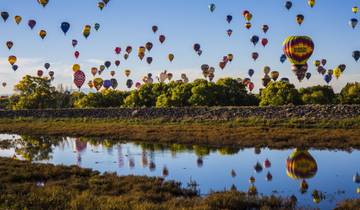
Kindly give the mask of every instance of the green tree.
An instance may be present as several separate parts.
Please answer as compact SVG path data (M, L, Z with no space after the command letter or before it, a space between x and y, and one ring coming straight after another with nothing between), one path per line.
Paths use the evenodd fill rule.
M360 104L360 83L356 82L354 83L349 83L341 90L340 95L340 102L343 104Z
M222 79L219 79L216 83L218 91L217 94L217 104L223 106L236 106L247 105L249 104L249 100L246 88L242 83L237 81L237 80L230 78L226 78Z
M317 86L305 88L301 88L299 91L302 100L304 104L332 104L336 103L336 96L331 86L321 86L319 85Z
M214 83L206 81L208 80L199 79L194 81L192 91L191 89L192 95L189 100L190 105L195 106L216 106L217 104L217 98L218 86Z
M190 106L189 100L192 95L191 91L193 87L193 84L191 83L176 82L172 82L169 84L169 88L167 92L160 95L157 99L156 106L159 107L183 107Z
M90 93L81 98L81 96L75 101L74 106L78 108L104 108L115 107L119 107L123 106L124 102L124 100L128 95L128 93L122 91L112 90L108 89L110 90L104 90L100 92L94 93Z
M56 99L55 95L56 91L55 87L51 86L51 80L47 78L34 77L27 75L22 78L22 80L15 86L15 90L18 94L17 95L17 100L15 100L13 105L13 109L37 109L56 108Z
M298 91L293 84L290 84L286 82L278 81L280 82L270 82L261 92L261 96L260 106L276 106L292 104L297 105L301 104L301 99L300 95Z

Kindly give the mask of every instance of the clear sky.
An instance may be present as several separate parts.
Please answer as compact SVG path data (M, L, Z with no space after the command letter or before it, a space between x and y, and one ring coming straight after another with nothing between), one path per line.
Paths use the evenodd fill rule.
M73 76L71 65L78 62L87 76L87 80L93 79L89 69L93 66L98 66L107 60L114 62L117 58L113 49L118 46L124 50L130 44L134 49L129 59L125 62L121 55L121 66L117 69L113 66L110 70L116 70L120 89L125 89L126 78L123 73L125 69L131 69L134 82L138 81L149 72L155 75L166 69L174 74L174 79L179 79L181 73L186 73L191 80L202 77L200 66L205 63L216 67L216 79L228 76L245 78L250 67L256 72L253 78L257 89L261 87L262 69L266 65L280 72L280 77L287 77L299 87L326 83L311 64L310 72L314 75L310 80L299 83L291 71L289 62L280 63L279 58L282 53L282 42L288 35L308 35L312 37L317 47L309 63L316 59L326 58L328 62L325 68L330 69L344 62L348 67L344 75L338 80L332 81L331 85L337 90L350 81L360 81L360 63L356 63L352 57L352 52L360 49L360 30L359 26L354 30L347 24L352 17L360 19L360 15L351 13L352 6L360 6L360 0L317 0L314 8L309 7L306 0L293 0L293 8L289 11L285 9L283 0L156 0L149 1L143 0L112 0L102 12L97 7L97 0L51 0L45 9L34 0L0 0L0 10L9 12L11 18L5 23L0 19L0 82L7 82L8 86L0 89L0 94L12 93L13 85L26 74L36 75L37 69L42 69L45 62L52 64L51 70L55 71L55 84L72 85ZM149 41L154 42L154 48L148 55L153 57L154 61L151 66L137 58L137 48ZM87 24L92 25L96 22L102 24L98 33L93 30L87 41L82 35L83 26ZM218 68L219 60L229 53L235 54L234 61L223 71ZM254 48L249 39L254 35L270 40L266 49L259 44ZM244 28L245 21L242 15L243 10L249 10L253 15L251 31ZM8 55L17 55L19 68L15 73L7 61ZM74 57L74 49L71 44L71 39L77 39L79 43L77 49L81 54L77 61ZM59 26L64 20L71 24L70 30L65 37ZM192 49L194 43L201 43L203 54L200 58ZM295 21L296 15L301 13L306 17L303 24L300 28ZM26 23L30 19L35 19L38 25L31 31ZM47 30L48 34L45 40L41 40L37 32L42 29ZM12 18L18 14L24 19L18 27ZM160 34L166 35L167 39L163 45L159 45L158 38ZM251 58L251 53L257 51L261 55L255 63ZM4 44L10 40L14 42L14 47L10 52ZM211 2L217 5L215 13L210 13L208 6ZM264 23L271 27L265 35L260 28ZM151 29L152 25L159 25L158 35L154 35ZM172 64L167 59L168 52L176 55ZM234 18L231 24L226 23L226 17L230 13ZM101 74L104 79L111 78L108 71ZM233 34L230 39L225 32L232 28Z

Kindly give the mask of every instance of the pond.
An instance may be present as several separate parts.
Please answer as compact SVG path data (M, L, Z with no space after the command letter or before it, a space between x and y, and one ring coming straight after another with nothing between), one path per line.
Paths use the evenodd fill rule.
M0 149L0 156L29 160L36 162L69 165L77 165L81 167L94 169L103 172L115 172L119 175L135 175L162 176L169 180L175 180L183 183L184 188L191 183L197 185L201 195L205 195L212 191L221 191L234 187L241 191L256 191L261 195L275 195L285 197L296 196L300 207L314 207L322 209L331 209L341 200L352 198L359 198L360 177L355 177L360 171L360 150L347 151L307 150L301 149L273 150L266 148L235 149L231 148L215 148L199 146L179 145L163 145L122 142L114 139L98 138L41 137L10 135L0 135L0 140L8 140L11 144L10 148Z

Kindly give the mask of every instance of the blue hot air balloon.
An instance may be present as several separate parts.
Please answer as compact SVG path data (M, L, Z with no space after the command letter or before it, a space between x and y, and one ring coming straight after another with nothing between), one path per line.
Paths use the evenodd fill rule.
M109 89L112 85L112 84L111 80L104 80L103 86L105 89Z
M251 78L254 74L255 72L253 69L249 69L248 74Z
M327 73L324 77L325 82L328 84L331 82L332 78L332 76L328 74Z
M287 58L285 54L282 54L280 58L280 62L283 63L287 60Z
M65 35L66 35L66 34L69 30L70 28L70 24L68 22L64 22L61 24L61 28Z

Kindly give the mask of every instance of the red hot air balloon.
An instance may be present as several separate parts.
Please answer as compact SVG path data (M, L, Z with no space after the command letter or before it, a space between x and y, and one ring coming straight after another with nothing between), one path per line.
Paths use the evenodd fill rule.
M268 43L268 39L264 38L261 40L262 45L263 45L265 48Z
M42 77L43 75L43 71L42 70L38 70L37 73L38 77Z
M76 59L78 59L80 55L80 52L79 51L75 51L74 55Z
M159 38L160 43L163 44L165 42L166 38L164 35L160 35Z
M77 70L74 74L74 83L76 86L76 87L80 89L83 85L85 82L86 77L84 73L84 71L83 73L80 69L78 72Z
M116 47L115 50L115 52L118 56L121 52L121 48L120 47Z

